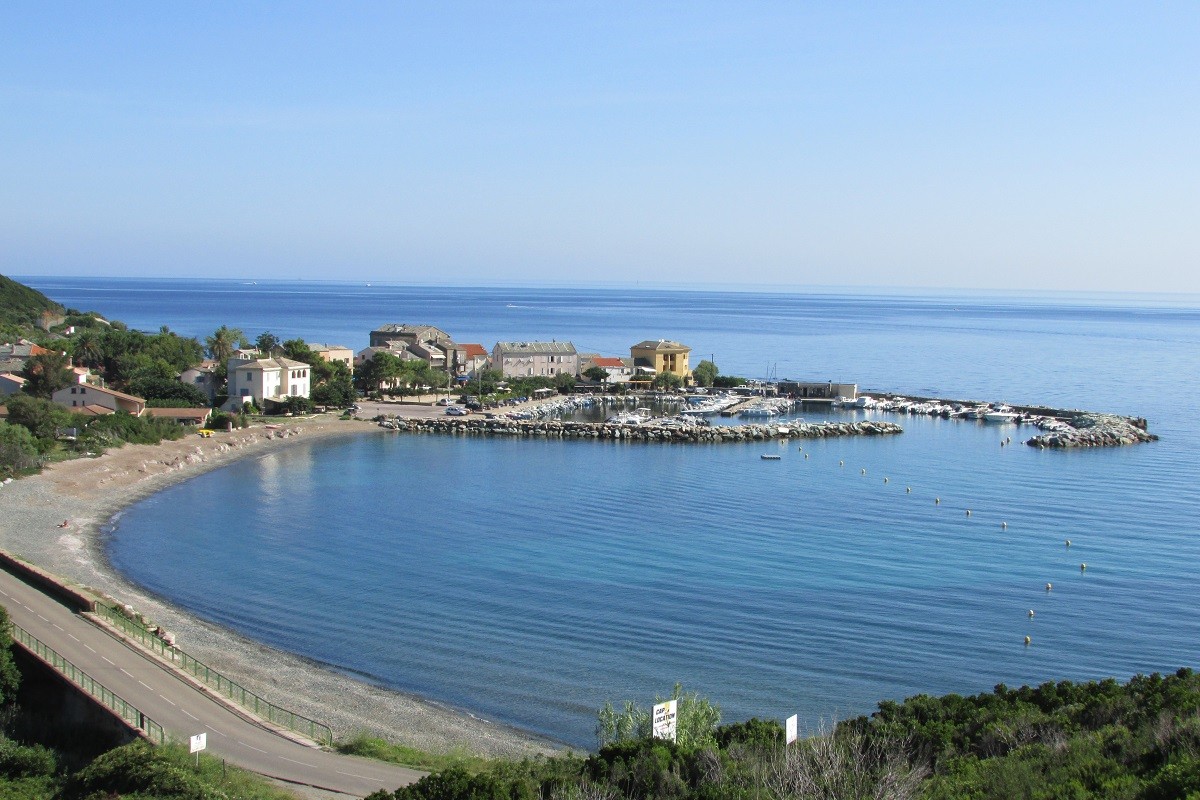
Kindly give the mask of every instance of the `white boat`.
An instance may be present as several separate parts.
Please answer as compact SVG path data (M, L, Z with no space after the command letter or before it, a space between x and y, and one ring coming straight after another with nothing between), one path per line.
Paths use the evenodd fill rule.
M1019 415L1006 405L1001 405L984 412L983 419L988 422L1004 424L1015 422Z
M869 408L876 404L873 398L866 396L860 396L855 400L854 407L862 409Z

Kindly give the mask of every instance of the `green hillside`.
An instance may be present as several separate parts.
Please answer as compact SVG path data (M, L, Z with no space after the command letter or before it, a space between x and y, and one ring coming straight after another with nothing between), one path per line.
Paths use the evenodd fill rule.
M0 326L4 327L6 333L11 329L32 327L37 325L43 313L48 311L54 314L63 314L65 310L62 306L48 298L40 292L24 285L5 276L0 275Z

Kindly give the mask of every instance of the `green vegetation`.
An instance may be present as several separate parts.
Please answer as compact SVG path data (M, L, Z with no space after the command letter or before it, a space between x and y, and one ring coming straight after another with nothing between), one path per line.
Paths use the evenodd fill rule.
M338 752L365 757L427 771L438 771L454 768L460 768L472 773L478 773L486 770L492 764L492 760L461 751L453 751L449 753L432 753L401 745L391 743L379 738L362 735L336 745Z
M381 351L375 353L372 358L362 363L355 372L354 381L361 392L367 395L380 396L384 394L400 396L443 388L448 385L448 376L444 371L433 369L426 361L416 360L403 360L390 352Z
M913 697L901 703L883 702L875 714L847 721L785 747L782 725L756 719L719 727L719 712L704 699L676 688L674 695L679 702L679 743L650 739L647 710L628 703L620 712L608 703L599 715L600 751L586 758L574 755L517 762L455 763L396 793L376 793L371 800L460 800L540 798L751 800L902 798L989 800L1026 799L1200 800L1200 677L1187 668L1172 675L1137 676L1123 686L1113 680L1084 683L1059 682L1012 690L1000 685L992 692L975 696Z
M714 362L706 359L701 361L693 370L693 378L697 386L705 387L709 387L713 386L719 374L718 369Z
M664 371L656 374L651 383L652 387L658 390L672 390L681 388L684 383L683 379L679 376L673 373Z
M10 341L23 337L34 338L34 330L40 330L44 323L62 316L65 310L62 306L47 298L44 294L0 274L0 338Z

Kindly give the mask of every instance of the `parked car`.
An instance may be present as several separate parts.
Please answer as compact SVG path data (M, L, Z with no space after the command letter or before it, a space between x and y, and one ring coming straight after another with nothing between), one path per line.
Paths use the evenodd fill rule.
M470 414L469 410L460 406L451 406L446 409L445 414L452 416L466 416Z

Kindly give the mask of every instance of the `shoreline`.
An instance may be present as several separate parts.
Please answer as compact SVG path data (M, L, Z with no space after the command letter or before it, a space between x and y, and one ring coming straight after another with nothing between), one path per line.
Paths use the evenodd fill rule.
M306 657L278 650L220 625L208 622L125 578L110 565L104 544L110 528L131 505L176 484L243 459L258 457L300 443L383 433L377 426L360 420L342 421L333 416L288 422L269 430L259 425L203 439L193 435L155 445L126 445L96 458L81 458L49 465L41 474L15 481L0 488L0 507L5 511L0 527L0 548L77 584L121 600L176 635L182 649L269 700L331 726L338 741L362 733L437 753L464 752L481 756L518 758L568 749L563 744L413 695L381 687Z

